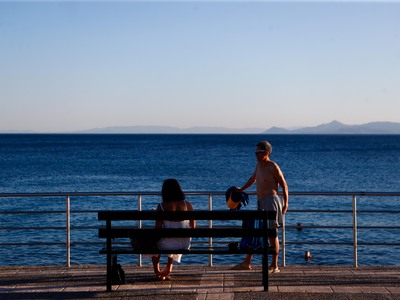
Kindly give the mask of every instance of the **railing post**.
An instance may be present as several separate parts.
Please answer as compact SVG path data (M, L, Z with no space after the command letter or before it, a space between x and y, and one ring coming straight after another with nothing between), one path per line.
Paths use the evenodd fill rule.
M286 250L285 245L286 241L285 232L285 216L283 213L282 217L283 221L282 232L282 259L281 266L284 267L286 266Z
M209 194L208 205L209 211L212 211L213 204L212 203L212 194ZM211 254L209 254L209 266L213 266L213 255ZM209 228L212 228L213 226L213 221L211 220L208 221ZM209 247L213 247L212 246L213 241L211 237L209 239Z
M141 211L142 209L142 196L140 195L138 195L138 211ZM142 256L140 253L138 256L138 266L142 266ZM138 228L142 228L142 220L138 220Z
M354 267L358 267L358 248L357 229L357 212L356 199L356 195L353 195L352 203L353 209L353 250L354 258L353 265Z
M70 267L70 198L69 194L66 198L66 266L69 267Z

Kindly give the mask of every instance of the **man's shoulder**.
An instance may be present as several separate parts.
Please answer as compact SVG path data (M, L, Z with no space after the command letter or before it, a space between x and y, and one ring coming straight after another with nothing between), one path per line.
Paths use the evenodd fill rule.
M256 168L257 167L264 167L268 166L267 167L277 166L279 165L275 162L271 160L267 160L269 161L257 162Z
M269 165L268 163L269 170L271 170L273 172L280 172L280 168L278 164L276 162L272 161L270 161Z
M270 167L274 166L272 167L278 167L278 164L275 162L271 160L270 159L267 163L267 165L272 166Z

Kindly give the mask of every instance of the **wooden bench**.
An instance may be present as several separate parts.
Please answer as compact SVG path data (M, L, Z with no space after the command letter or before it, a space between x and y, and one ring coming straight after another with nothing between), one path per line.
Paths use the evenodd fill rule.
M98 211L98 220L106 222L105 226L99 227L99 238L106 238L106 246L100 250L100 254L106 254L107 258L107 277L106 281L107 291L112 291L112 277L113 259L116 264L116 255L123 254L168 254L172 252L177 254L262 254L262 284L264 287L264 291L268 291L268 254L275 254L275 248L268 245L268 233L275 232L275 229L261 228L243 228L241 225L243 220L263 220L264 224L268 224L268 220L274 220L276 213L273 211L207 211L198 211ZM150 239L158 239L163 237L192 237L192 245L189 250L185 249L172 250L148 249L144 248L136 249L129 245L123 247L114 245L115 239L119 238ZM166 228L160 229L156 229L154 225L141 228L137 226L115 225L116 221L138 221L140 220L148 220L152 221L159 220L207 220L215 221L220 220L223 225L216 225L211 228L207 225L199 226L199 221L197 228L177 229ZM236 243L242 237L263 237L264 247L254 250L228 247L228 243L210 247L207 242L200 246L193 243L197 238L229 238L237 238ZM233 223L237 225L230 225Z

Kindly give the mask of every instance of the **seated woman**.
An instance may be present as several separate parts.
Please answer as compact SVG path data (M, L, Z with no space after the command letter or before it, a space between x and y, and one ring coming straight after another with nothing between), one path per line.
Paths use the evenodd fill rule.
M193 211L193 207L191 203L185 200L185 196L178 181L175 179L168 179L164 181L162 188L162 203L158 204L157 210L166 211ZM180 263L182 254L168 254L168 262L166 268L161 273L160 268L160 259L161 255L153 256L152 259L154 270L157 279L162 280L170 279L170 275L172 271L174 260ZM157 245L159 249L167 250L188 249L190 248L191 237L175 237L173 238L163 238L158 241ZM156 220L156 228L195 228L195 220Z

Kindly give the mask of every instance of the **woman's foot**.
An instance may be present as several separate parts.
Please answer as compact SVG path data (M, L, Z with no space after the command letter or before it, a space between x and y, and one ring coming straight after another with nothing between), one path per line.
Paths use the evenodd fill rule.
M160 271L155 271L155 275L158 280L162 280L163 275L162 274Z
M170 273L167 273L161 272L157 274L156 275L156 279L160 281L170 280L171 278Z
M167 269L165 269L162 273L161 271L161 275L165 278L169 277L170 279L170 276L171 272Z
M166 278L160 275L156 275L156 280L159 281L164 281L165 279Z

